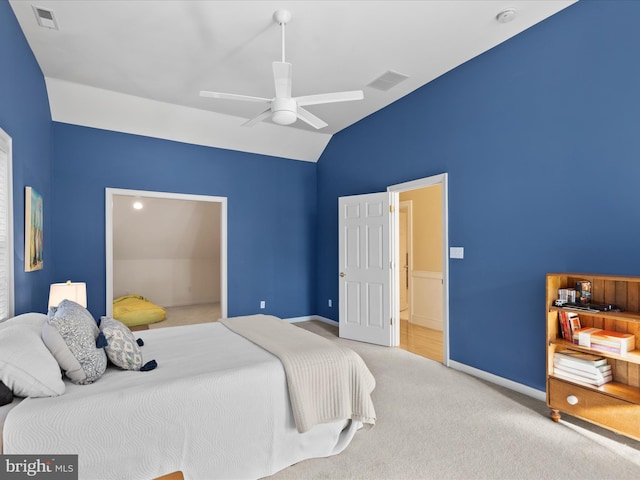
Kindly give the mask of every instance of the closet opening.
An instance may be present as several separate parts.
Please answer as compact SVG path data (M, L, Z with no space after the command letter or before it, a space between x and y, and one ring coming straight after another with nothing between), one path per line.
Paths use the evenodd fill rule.
M227 316L227 198L222 197L106 188L106 311L108 316L114 316L133 329L156 328L214 321ZM137 307L142 303L140 312L127 310Z

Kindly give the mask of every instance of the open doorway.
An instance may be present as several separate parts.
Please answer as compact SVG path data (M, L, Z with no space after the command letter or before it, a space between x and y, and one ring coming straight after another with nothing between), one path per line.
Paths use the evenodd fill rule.
M400 192L399 240L400 260L400 348L404 349L439 362L443 362L442 349L442 231L441 184ZM403 304L403 296L407 300Z
M447 222L447 178L444 174L388 187L389 191L398 192L400 204L396 242L398 264L397 275L398 294L399 346L404 349L448 365L448 265L446 253L448 241Z
M128 301L127 296L142 297L166 310L166 319L146 325L151 328L189 324L216 320L227 315L227 295L226 272L227 266L226 235L226 198L220 197L115 189L107 188L106 193L106 311L109 316L113 315L114 301Z

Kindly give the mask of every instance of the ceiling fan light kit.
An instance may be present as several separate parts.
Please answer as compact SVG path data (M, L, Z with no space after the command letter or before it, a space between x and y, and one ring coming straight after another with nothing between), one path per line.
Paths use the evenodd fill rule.
M280 125L288 125L292 124L296 121L297 117L296 111L297 107L295 99L289 98L275 98L272 103L271 109L272 113L272 121Z
M285 25L291 20L292 14L287 10L278 10L273 15L274 21L280 25L282 30L282 62L272 62L275 90L275 97L270 99L266 98L207 91L200 91L200 96L204 97L255 102L269 104L268 108L253 118L244 123L243 126L252 126L270 116L273 122L280 125L291 125L299 119L317 129L327 127L326 123L307 110L303 106L347 101L362 100L364 96L361 90L292 97L292 64L285 62Z

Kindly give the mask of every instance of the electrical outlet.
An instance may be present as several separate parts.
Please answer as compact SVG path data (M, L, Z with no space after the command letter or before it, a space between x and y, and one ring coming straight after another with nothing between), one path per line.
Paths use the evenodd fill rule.
M328 307L332 307L332 300L330 299L328 299Z
M265 309L266 305L266 302L263 300L261 300L260 303L260 309Z

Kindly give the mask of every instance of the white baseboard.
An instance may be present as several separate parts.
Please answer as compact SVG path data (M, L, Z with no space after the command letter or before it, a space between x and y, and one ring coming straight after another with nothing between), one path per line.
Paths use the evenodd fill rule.
M290 323L294 323L312 320L316 319L314 318L316 317L312 315L310 316L303 316L299 317L285 318L284 320Z
M320 322L326 323L333 326L338 326L338 322L325 317L320 316L316 315L317 316L314 316L313 320L322 321Z
M452 368L495 384L523 394L541 401L546 401L546 392L522 384L487 372L456 361L450 360L448 366ZM318 315L307 316L288 318L284 320L292 323L315 320L334 326L338 326L338 322Z
M546 393L542 391L507 379L469 366L452 360L450 360L448 365L452 368L487 381L534 398L542 401L546 401Z
M332 320L321 316L315 315L310 315L312 316L307 316L295 317L284 319L290 323L294 323L306 321L315 320L332 325L333 326L338 326L338 322Z

